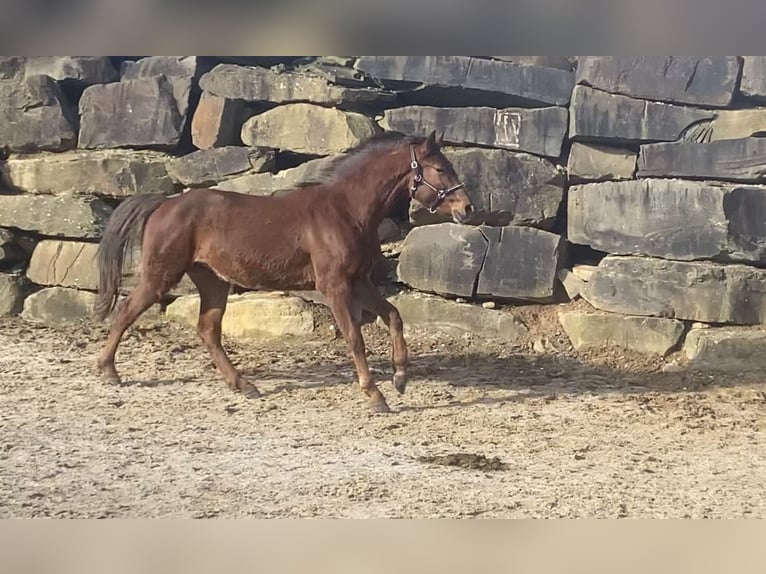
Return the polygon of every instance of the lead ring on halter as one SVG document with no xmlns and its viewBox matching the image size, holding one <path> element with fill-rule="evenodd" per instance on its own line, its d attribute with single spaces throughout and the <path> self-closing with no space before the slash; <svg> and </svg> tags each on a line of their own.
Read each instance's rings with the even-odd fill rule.
<svg viewBox="0 0 766 574">
<path fill-rule="evenodd" d="M 436 188 L 425 179 L 422 174 L 420 165 L 417 160 L 415 154 L 414 145 L 410 145 L 411 165 L 412 170 L 416 173 L 413 182 L 409 188 L 411 198 L 421 202 L 414 197 L 418 187 L 422 184 L 428 187 L 436 193 L 436 201 L 430 206 L 426 206 L 430 213 L 436 213 L 437 208 L 442 201 L 451 193 L 464 186 L 464 183 L 459 183 L 449 188 L 443 189 Z"/>
</svg>

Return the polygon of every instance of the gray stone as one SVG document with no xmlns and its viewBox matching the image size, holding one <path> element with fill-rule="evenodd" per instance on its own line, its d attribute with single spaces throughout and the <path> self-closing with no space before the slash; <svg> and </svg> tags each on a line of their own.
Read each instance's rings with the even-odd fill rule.
<svg viewBox="0 0 766 574">
<path fill-rule="evenodd" d="M 766 56 L 745 56 L 744 58 L 742 75 L 740 87 L 740 92 L 744 95 L 752 98 L 759 102 L 766 103 Z"/>
<path fill-rule="evenodd" d="M 237 177 L 223 181 L 215 185 L 215 189 L 257 195 L 272 195 L 292 191 L 299 183 L 314 180 L 333 160 L 332 156 L 308 161 L 294 168 L 281 170 L 275 174 L 265 173 L 259 173 Z"/>
<path fill-rule="evenodd" d="M 762 329 L 751 329 L 724 327 L 723 328 L 693 329 L 687 335 L 683 349 L 684 353 L 689 360 L 692 368 L 706 371 L 729 372 L 737 373 L 742 372 L 762 372 L 766 367 L 766 332 Z"/>
<path fill-rule="evenodd" d="M 8 185 L 24 192 L 66 195 L 92 194 L 116 197 L 124 197 L 141 193 L 160 193 L 169 194 L 175 192 L 175 186 L 168 174 L 167 167 L 170 157 L 159 152 L 118 150 L 99 150 L 95 151 L 75 151 L 53 154 L 47 154 L 8 159 L 0 168 L 4 179 Z"/>
<path fill-rule="evenodd" d="M 271 170 L 274 166 L 275 154 L 272 150 L 261 148 L 249 148 L 238 146 L 223 147 L 197 151 L 175 159 L 169 163 L 168 168 L 171 177 L 176 181 L 188 187 L 207 187 L 236 176 L 251 173 L 259 173 Z"/>
<path fill-rule="evenodd" d="M 529 154 L 487 149 L 444 147 L 444 154 L 452 163 L 459 178 L 464 184 L 476 211 L 471 223 L 485 223 L 493 225 L 524 224 L 550 229 L 555 220 L 563 197 L 566 180 L 565 175 L 551 162 Z M 441 214 L 433 214 L 414 200 L 411 204 L 410 219 L 415 224 L 447 222 L 450 218 Z"/>
<path fill-rule="evenodd" d="M 641 146 L 638 162 L 638 177 L 687 177 L 697 179 L 717 179 L 746 182 L 766 182 L 766 139 L 758 138 L 743 138 L 745 139 L 725 140 L 703 144 L 684 142 L 652 144 Z"/>
<path fill-rule="evenodd" d="M 12 151 L 28 152 L 41 150 L 60 151 L 74 148 L 76 144 L 75 119 L 64 94 L 54 80 L 46 76 L 31 76 L 22 81 L 8 80 L 0 81 L 0 101 L 3 107 L 3 112 L 0 116 L 0 144 Z"/>
<path fill-rule="evenodd" d="M 673 319 L 630 316 L 594 312 L 570 311 L 559 311 L 559 320 L 574 348 L 578 350 L 590 348 L 598 348 L 615 346 L 640 352 L 665 356 L 677 346 L 685 330 L 684 322 Z"/>
<path fill-rule="evenodd" d="M 0 81 L 5 80 L 18 80 L 23 78 L 25 73 L 25 68 L 26 58 L 22 56 L 0 56 Z"/>
<path fill-rule="evenodd" d="M 731 104 L 737 85 L 741 65 L 739 57 L 642 56 L 618 57 L 608 56 L 578 58 L 577 82 L 607 92 L 645 99 L 713 107 L 725 107 Z"/>
<path fill-rule="evenodd" d="M 5 266 L 23 260 L 25 255 L 23 248 L 17 243 L 16 238 L 12 232 L 6 229 L 0 228 L 0 265 Z"/>
<path fill-rule="evenodd" d="M 488 241 L 488 250 L 480 271 L 476 292 L 477 296 L 503 299 L 542 302 L 552 302 L 560 298 L 560 289 L 557 277 L 558 271 L 565 262 L 565 241 L 561 236 L 529 227 L 509 226 L 500 228 L 483 228 L 482 230 Z"/>
<path fill-rule="evenodd" d="M 766 270 L 735 264 L 725 264 L 710 262 L 690 262 L 670 261 L 662 259 L 618 256 L 607 256 L 600 263 L 582 295 L 591 305 L 601 310 L 630 315 L 653 316 L 714 323 L 747 324 L 766 323 Z"/>
<path fill-rule="evenodd" d="M 22 276 L 16 274 L 0 273 L 0 317 L 14 315 L 22 312 L 25 290 Z"/>
<path fill-rule="evenodd" d="M 492 58 L 505 61 L 513 62 L 519 65 L 526 66 L 539 66 L 569 71 L 576 70 L 578 57 L 574 56 L 491 56 Z"/>
<path fill-rule="evenodd" d="M 761 136 L 766 135 L 766 108 L 753 108 L 751 109 L 729 110 L 721 110 L 716 112 L 716 117 L 712 120 L 697 123 L 684 133 L 682 140 L 699 143 L 708 143 L 714 141 L 747 138 L 753 136 Z"/>
<path fill-rule="evenodd" d="M 25 320 L 54 326 L 65 325 L 75 322 L 90 320 L 93 316 L 93 309 L 97 295 L 94 293 L 61 287 L 50 287 L 29 295 L 24 302 L 22 316 Z"/>
<path fill-rule="evenodd" d="M 0 227 L 11 227 L 34 232 L 47 236 L 78 238 L 99 238 L 112 211 L 111 207 L 99 199 L 85 196 L 73 197 L 38 195 L 0 195 Z"/>
<path fill-rule="evenodd" d="M 164 75 L 101 85 L 95 85 L 85 89 L 79 102 L 80 118 L 79 148 L 99 148 L 128 147 L 173 150 L 179 145 L 184 119 L 177 106 L 172 83 Z"/>
<path fill-rule="evenodd" d="M 567 129 L 568 113 L 565 108 L 553 107 L 531 109 L 515 108 L 495 109 L 486 107 L 464 108 L 442 108 L 423 106 L 407 106 L 386 111 L 381 124 L 384 129 L 402 132 L 409 135 L 422 136 L 433 130 L 444 131 L 444 140 L 449 143 L 461 145 L 478 144 L 556 158 L 560 155 L 563 142 Z"/>
<path fill-rule="evenodd" d="M 94 291 L 98 290 L 98 269 L 97 256 L 98 244 L 72 241 L 43 240 L 37 244 L 29 263 L 26 274 L 31 282 L 39 285 L 69 287 Z"/>
<path fill-rule="evenodd" d="M 679 260 L 712 259 L 731 261 L 766 263 L 766 187 L 745 187 L 728 184 L 669 179 L 651 179 L 634 181 L 597 183 L 570 187 L 568 199 L 568 239 L 573 243 L 589 245 L 595 249 L 614 254 L 646 255 Z"/>
<path fill-rule="evenodd" d="M 209 93 L 203 92 L 192 119 L 191 128 L 192 143 L 198 148 L 205 149 L 241 144 L 240 131 L 246 117 L 247 111 L 245 101 L 222 98 Z"/>
<path fill-rule="evenodd" d="M 248 293 L 241 295 L 229 295 L 227 307 L 222 324 L 222 331 L 225 336 L 245 340 L 269 340 L 287 336 L 303 336 L 313 334 L 315 326 L 314 314 L 311 306 L 298 297 L 287 297 L 264 293 Z M 199 311 L 199 296 L 185 296 L 174 300 L 166 309 L 166 317 L 171 320 L 196 328 Z"/>
<path fill-rule="evenodd" d="M 474 296 L 477 278 L 485 258 L 488 246 L 486 237 L 479 228 L 447 223 L 414 228 L 405 239 L 399 259 L 398 274 L 400 280 L 418 290 L 445 295 L 469 297 Z"/>
<path fill-rule="evenodd" d="M 26 76 L 41 75 L 46 75 L 58 81 L 69 82 L 84 86 L 111 82 L 116 80 L 118 76 L 117 70 L 113 67 L 108 56 L 61 56 L 47 57 L 30 57 L 26 58 L 25 72 Z"/>
<path fill-rule="evenodd" d="M 406 334 L 414 331 L 441 332 L 454 336 L 469 334 L 481 339 L 491 339 L 513 344 L 521 341 L 528 331 L 525 325 L 511 313 L 483 308 L 479 306 L 451 301 L 436 297 L 409 293 L 394 296 L 388 299 L 399 311 L 402 317 Z"/>
<path fill-rule="evenodd" d="M 460 56 L 361 56 L 354 67 L 380 80 L 408 81 L 437 86 L 467 89 L 506 95 L 519 102 L 513 105 L 566 105 L 569 101 L 575 78 L 572 72 L 546 67 L 524 66 L 509 62 Z"/>
<path fill-rule="evenodd" d="M 241 137 L 245 145 L 271 147 L 306 154 L 329 155 L 349 150 L 375 134 L 377 130 L 373 121 L 362 114 L 332 109 L 310 104 L 297 103 L 283 105 L 252 117 L 242 126 Z"/>
<path fill-rule="evenodd" d="M 310 103 L 335 106 L 342 108 L 353 108 L 372 103 L 391 103 L 395 100 L 393 94 L 371 89 L 357 89 L 333 85 L 324 78 L 319 76 L 297 71 L 281 72 L 259 67 L 245 67 L 227 64 L 221 64 L 201 77 L 200 86 L 207 92 L 228 99 L 253 102 L 298 103 Z"/>
<path fill-rule="evenodd" d="M 565 268 L 560 268 L 557 274 L 557 277 L 564 288 L 569 299 L 574 301 L 580 297 L 580 293 L 584 290 L 585 285 L 585 281 L 576 275 L 569 269 Z"/>
<path fill-rule="evenodd" d="M 685 131 L 694 127 L 697 123 L 716 118 L 716 111 L 706 110 L 636 99 L 626 96 L 610 94 L 581 85 L 575 87 L 570 107 L 569 124 L 569 137 L 575 140 L 610 142 L 614 144 L 631 144 L 661 141 L 675 141 L 683 137 Z"/>
<path fill-rule="evenodd" d="M 636 170 L 637 152 L 595 144 L 589 144 L 574 142 L 571 147 L 568 159 L 567 170 L 571 183 L 594 181 L 624 180 L 633 178 Z"/>
</svg>

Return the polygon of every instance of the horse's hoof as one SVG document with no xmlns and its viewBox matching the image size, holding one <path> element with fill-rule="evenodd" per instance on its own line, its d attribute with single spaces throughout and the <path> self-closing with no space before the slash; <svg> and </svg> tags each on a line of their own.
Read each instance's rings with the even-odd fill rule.
<svg viewBox="0 0 766 574">
<path fill-rule="evenodd" d="M 101 376 L 102 381 L 107 385 L 112 386 L 120 386 L 122 383 L 121 379 L 119 375 L 115 373 L 102 373 Z"/>
<path fill-rule="evenodd" d="M 379 414 L 390 413 L 391 410 L 385 400 L 381 396 L 381 398 L 377 400 L 371 401 L 370 406 L 373 413 Z"/>
<path fill-rule="evenodd" d="M 407 377 L 405 372 L 396 372 L 393 377 L 393 383 L 395 388 L 400 394 L 404 394 L 406 389 L 407 381 Z"/>
<path fill-rule="evenodd" d="M 252 385 L 248 385 L 248 386 L 242 389 L 241 391 L 243 395 L 246 399 L 256 399 L 262 396 L 256 387 Z"/>
</svg>

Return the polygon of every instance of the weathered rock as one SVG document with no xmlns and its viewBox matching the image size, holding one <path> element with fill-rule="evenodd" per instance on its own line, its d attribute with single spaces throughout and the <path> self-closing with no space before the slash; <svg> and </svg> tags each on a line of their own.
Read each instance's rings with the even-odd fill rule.
<svg viewBox="0 0 766 574">
<path fill-rule="evenodd" d="M 436 297 L 413 294 L 400 294 L 388 299 L 399 310 L 403 320 L 406 333 L 421 329 L 429 333 L 443 332 L 453 336 L 461 336 L 467 333 L 481 339 L 492 339 L 509 343 L 518 343 L 529 331 L 522 322 L 509 312 L 486 309 L 479 306 L 455 302 Z"/>
<path fill-rule="evenodd" d="M 646 255 L 679 260 L 714 259 L 725 261 L 766 262 L 766 187 L 745 187 L 715 183 L 668 179 L 651 179 L 635 181 L 599 183 L 570 187 L 568 199 L 568 238 L 572 243 L 585 244 L 598 250 L 614 254 Z"/>
<path fill-rule="evenodd" d="M 758 138 L 743 138 L 745 139 L 725 140 L 703 144 L 683 142 L 652 144 L 641 146 L 638 162 L 638 177 L 687 177 L 697 179 L 717 179 L 746 182 L 766 182 L 766 139 Z"/>
<path fill-rule="evenodd" d="M 505 61 L 513 62 L 519 65 L 526 66 L 540 66 L 550 68 L 554 68 L 569 71 L 575 70 L 577 66 L 577 56 L 491 56 L 492 58 Z"/>
<path fill-rule="evenodd" d="M 709 262 L 684 262 L 650 258 L 607 256 L 600 263 L 581 295 L 593 306 L 602 310 L 623 314 L 662 317 L 714 323 L 753 324 L 766 323 L 766 270 L 735 264 L 724 264 Z"/>
<path fill-rule="evenodd" d="M 376 133 L 376 127 L 373 121 L 362 114 L 337 110 L 310 104 L 299 103 L 280 106 L 252 117 L 242 126 L 241 139 L 246 145 L 271 147 L 305 154 L 328 155 L 345 151 L 355 147 Z"/>
<path fill-rule="evenodd" d="M 414 228 L 405 239 L 399 259 L 398 274 L 400 280 L 418 290 L 440 294 L 467 297 L 474 297 L 477 278 L 487 252 L 488 244 L 484 233 L 478 228 L 448 223 Z"/>
<path fill-rule="evenodd" d="M 152 77 L 91 86 L 85 89 L 79 102 L 80 120 L 79 148 L 92 148 L 131 147 L 174 150 L 180 141 L 184 119 L 177 106 L 172 83 L 163 76 Z"/>
<path fill-rule="evenodd" d="M 565 241 L 561 236 L 537 229 L 526 227 L 509 226 L 500 228 L 483 228 L 483 232 L 488 241 L 488 250 L 480 272 L 476 289 L 477 296 L 501 299 L 520 300 L 540 302 L 553 302 L 561 296 L 557 273 L 565 261 Z"/>
<path fill-rule="evenodd" d="M 685 329 L 684 322 L 673 319 L 650 317 L 627 316 L 614 314 L 573 311 L 560 311 L 559 316 L 560 322 L 575 349 L 597 348 L 614 346 L 628 349 L 643 353 L 666 355 L 677 346 Z"/>
<path fill-rule="evenodd" d="M 26 57 L 25 72 L 27 77 L 35 75 L 45 75 L 61 82 L 68 82 L 84 86 L 111 82 L 117 80 L 118 74 L 108 56 L 63 56 L 49 57 Z"/>
<path fill-rule="evenodd" d="M 286 192 L 295 188 L 299 183 L 314 180 L 332 161 L 332 156 L 308 161 L 294 168 L 281 170 L 275 174 L 261 173 L 246 175 L 223 181 L 215 185 L 216 189 L 256 195 L 271 195 Z"/>
<path fill-rule="evenodd" d="M 569 155 L 567 168 L 570 182 L 604 181 L 611 180 L 623 180 L 632 178 L 636 169 L 637 153 L 626 149 L 616 148 L 600 145 L 574 142 L 571 147 Z"/>
<path fill-rule="evenodd" d="M 249 173 L 260 173 L 273 169 L 275 156 L 274 151 L 263 148 L 249 148 L 238 146 L 223 147 L 197 151 L 175 159 L 169 163 L 168 168 L 171 177 L 176 181 L 188 187 L 207 187 L 238 175 Z"/>
<path fill-rule="evenodd" d="M 766 135 L 766 108 L 751 108 L 753 109 L 723 110 L 717 112 L 715 119 L 696 124 L 684 133 L 683 140 L 688 142 L 707 143 L 714 141 L 747 138 L 753 136 L 761 136 Z"/>
<path fill-rule="evenodd" d="M 740 87 L 740 92 L 744 95 L 752 98 L 760 102 L 766 103 L 766 56 L 745 56 L 744 58 L 742 75 Z"/>
<path fill-rule="evenodd" d="M 424 106 L 407 106 L 386 111 L 381 124 L 384 129 L 402 132 L 409 135 L 422 136 L 433 130 L 444 131 L 444 140 L 452 144 L 465 145 L 476 144 L 531 153 L 556 158 L 560 155 L 563 142 L 567 129 L 568 113 L 565 108 L 553 107 L 530 109 L 517 108 L 495 109 L 486 107 L 468 108 L 440 108 Z"/>
<path fill-rule="evenodd" d="M 602 56 L 578 58 L 577 82 L 607 92 L 652 100 L 690 104 L 702 106 L 723 107 L 730 105 L 737 85 L 741 64 L 738 57 L 640 56 L 623 57 Z"/>
<path fill-rule="evenodd" d="M 356 61 L 355 68 L 381 80 L 409 81 L 423 84 L 467 89 L 506 95 L 519 102 L 514 105 L 567 105 L 574 85 L 574 74 L 568 71 L 545 67 L 520 65 L 510 62 L 475 58 L 463 56 L 363 56 Z"/>
<path fill-rule="evenodd" d="M 380 90 L 350 88 L 331 84 L 323 77 L 301 72 L 281 72 L 259 67 L 245 67 L 227 64 L 220 64 L 200 78 L 200 86 L 207 92 L 227 99 L 254 102 L 297 103 L 310 103 L 335 106 L 342 108 L 351 108 L 363 106 L 370 103 L 390 103 L 394 101 L 394 95 Z"/>
<path fill-rule="evenodd" d="M 23 307 L 25 290 L 22 276 L 16 274 L 0 273 L 0 317 L 14 315 L 20 313 Z"/>
<path fill-rule="evenodd" d="M 197 148 L 204 149 L 234 145 L 241 144 L 240 131 L 247 112 L 245 101 L 222 98 L 209 93 L 203 92 L 192 119 L 191 130 L 192 141 Z"/>
<path fill-rule="evenodd" d="M 581 292 L 584 288 L 585 284 L 584 280 L 576 275 L 569 269 L 564 268 L 560 268 L 557 274 L 557 277 L 563 286 L 568 298 L 571 300 L 575 300 L 579 298 Z"/>
<path fill-rule="evenodd" d="M 564 194 L 565 175 L 553 164 L 546 160 L 529 154 L 476 148 L 445 148 L 443 153 L 452 163 L 459 178 L 464 184 L 476 211 L 471 223 L 485 223 L 493 225 L 523 224 L 549 228 L 554 222 Z M 414 200 L 411 204 L 410 219 L 414 224 L 445 222 L 451 218 L 440 214 L 433 214 Z"/>
<path fill-rule="evenodd" d="M 175 187 L 167 172 L 167 165 L 170 157 L 158 152 L 117 150 L 99 150 L 95 151 L 75 151 L 53 154 L 38 155 L 8 159 L 0 168 L 5 182 L 12 187 L 26 192 L 65 195 L 91 194 L 118 197 L 122 197 L 142 193 L 174 193 Z"/>
<path fill-rule="evenodd" d="M 715 119 L 716 111 L 706 110 L 636 99 L 626 96 L 610 94 L 584 86 L 576 86 L 573 92 L 569 118 L 569 137 L 575 140 L 610 142 L 617 144 L 633 144 L 645 142 L 668 141 L 675 141 L 683 137 L 684 132 L 699 122 Z"/>
<path fill-rule="evenodd" d="M 76 143 L 75 119 L 64 94 L 54 80 L 46 76 L 31 76 L 22 81 L 8 80 L 0 81 L 0 100 L 3 106 L 3 114 L 0 114 L 0 142 L 11 151 L 35 151 L 39 150 L 60 151 L 75 147 Z"/>
<path fill-rule="evenodd" d="M 99 238 L 113 209 L 101 200 L 91 197 L 69 197 L 38 195 L 0 195 L 0 227 L 11 227 L 34 232 L 47 236 L 79 238 Z"/>
<path fill-rule="evenodd" d="M 94 293 L 61 287 L 50 287 L 29 295 L 24 302 L 22 316 L 25 320 L 51 325 L 64 325 L 74 322 L 89 320 L 93 317 L 93 309 L 97 295 Z"/>
<path fill-rule="evenodd" d="M 20 56 L 0 56 L 0 80 L 17 80 L 24 77 L 26 57 Z"/>
<path fill-rule="evenodd" d="M 693 368 L 707 371 L 730 372 L 762 372 L 766 367 L 766 331 L 731 327 L 721 328 L 693 329 L 687 334 L 683 350 Z"/>
<path fill-rule="evenodd" d="M 299 297 L 285 297 L 259 293 L 247 293 L 242 295 L 230 295 L 222 324 L 222 331 L 225 336 L 239 339 L 256 340 L 267 340 L 287 336 L 299 336 L 312 334 L 314 330 L 314 316 L 311 307 Z M 196 327 L 199 310 L 199 296 L 185 296 L 177 299 L 166 307 L 166 315 L 168 319 Z"/>
<path fill-rule="evenodd" d="M 17 243 L 14 235 L 7 229 L 0 228 L 0 265 L 5 265 L 14 263 L 23 260 L 24 256 L 24 251 L 21 246 Z"/>
</svg>

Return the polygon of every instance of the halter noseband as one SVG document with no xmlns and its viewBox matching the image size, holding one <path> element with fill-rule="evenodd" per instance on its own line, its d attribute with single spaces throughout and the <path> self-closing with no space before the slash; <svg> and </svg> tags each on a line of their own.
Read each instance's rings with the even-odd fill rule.
<svg viewBox="0 0 766 574">
<path fill-rule="evenodd" d="M 411 198 L 421 202 L 415 198 L 415 193 L 420 185 L 425 185 L 436 193 L 436 198 L 433 204 L 426 207 L 430 213 L 435 213 L 438 206 L 447 196 L 463 186 L 463 183 L 459 183 L 447 189 L 441 189 L 437 188 L 424 179 L 422 174 L 421 167 L 416 158 L 415 153 L 414 146 L 410 144 L 411 167 L 415 174 L 413 181 L 409 188 Z"/>
</svg>

